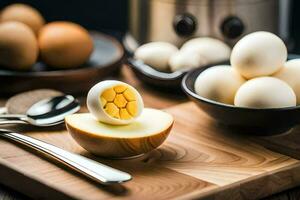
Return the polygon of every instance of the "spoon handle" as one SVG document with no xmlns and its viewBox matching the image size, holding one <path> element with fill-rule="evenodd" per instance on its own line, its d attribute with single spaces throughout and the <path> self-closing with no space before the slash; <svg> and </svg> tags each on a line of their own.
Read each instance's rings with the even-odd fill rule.
<svg viewBox="0 0 300 200">
<path fill-rule="evenodd" d="M 10 120 L 4 120 L 0 119 L 0 127 L 2 125 L 6 125 L 21 124 L 29 124 L 27 122 L 20 120 L 12 120 L 14 119 Z"/>
<path fill-rule="evenodd" d="M 82 156 L 67 151 L 50 144 L 41 141 L 28 136 L 13 132 L 8 130 L 0 129 L 0 136 L 4 137 L 25 145 L 39 151 L 39 152 L 49 156 L 57 161 L 74 170 L 80 173 L 97 182 L 105 185 L 124 182 L 130 180 L 131 180 L 131 175 L 127 173 L 110 167 L 95 161 Z"/>
<path fill-rule="evenodd" d="M 0 114 L 6 114 L 7 112 L 7 108 L 5 107 L 0 107 Z"/>
<path fill-rule="evenodd" d="M 27 117 L 26 115 L 16 114 L 0 114 L 0 119 L 3 120 L 1 119 L 6 120 L 21 120 L 27 118 Z"/>
<path fill-rule="evenodd" d="M 28 119 L 26 115 L 12 114 L 0 114 L 0 125 L 18 124 L 28 124 Z"/>
</svg>

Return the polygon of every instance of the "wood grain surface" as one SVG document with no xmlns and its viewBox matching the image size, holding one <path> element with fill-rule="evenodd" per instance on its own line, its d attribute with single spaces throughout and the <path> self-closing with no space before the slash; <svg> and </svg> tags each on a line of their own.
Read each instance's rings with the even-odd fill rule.
<svg viewBox="0 0 300 200">
<path fill-rule="evenodd" d="M 300 184 L 300 161 L 284 155 L 269 150 L 249 139 L 224 130 L 207 116 L 192 103 L 184 103 L 165 110 L 175 117 L 174 127 L 167 141 L 158 149 L 140 158 L 129 160 L 111 160 L 96 158 L 78 146 L 67 132 L 55 130 L 51 131 L 37 130 L 26 133 L 31 136 L 61 147 L 70 151 L 84 155 L 100 161 L 109 165 L 133 174 L 133 180 L 124 184 L 111 187 L 104 187 L 94 183 L 75 173 L 51 162 L 32 151 L 4 140 L 0 141 L 0 147 L 4 150 L 0 152 L 0 177 L 0 182 L 34 198 L 61 199 L 112 199 L 116 198 L 139 199 L 167 199 L 175 197 L 181 199 L 199 198 L 208 199 L 255 199 L 264 197 Z"/>
<path fill-rule="evenodd" d="M 175 127 L 167 141 L 161 148 L 143 157 L 133 160 L 110 160 L 96 159 L 104 163 L 129 172 L 134 175 L 134 181 L 129 182 L 122 186 L 104 187 L 97 185 L 78 175 L 52 163 L 44 157 L 40 157 L 32 151 L 5 141 L 0 141 L 1 150 L 0 155 L 2 165 L 0 170 L 1 182 L 24 193 L 37 197 L 42 197 L 46 194 L 49 199 L 73 198 L 94 199 L 126 198 L 147 199 L 175 198 L 187 199 L 199 197 L 206 197 L 210 199 L 246 199 L 261 198 L 298 185 L 299 177 L 298 161 L 287 156 L 268 150 L 263 146 L 297 156 L 297 151 L 300 147 L 296 136 L 298 128 L 294 130 L 292 134 L 283 135 L 275 138 L 241 138 L 225 130 L 218 132 L 219 128 L 215 123 L 192 104 L 183 104 L 178 107 L 171 108 L 167 111 L 177 116 Z M 142 84 L 132 77 L 132 72 L 124 68 L 121 79 L 135 86 L 142 93 L 146 107 L 165 108 L 176 105 L 182 102 L 186 102 L 186 98 L 179 95 L 166 94 Z M 33 131 L 29 127 L 24 130 L 31 130 L 28 134 L 73 151 L 94 158 L 75 143 L 65 131 L 49 130 L 37 130 Z M 275 195 L 271 195 L 268 199 L 281 200 L 300 199 L 300 187 Z M 1 185 L 0 190 L 0 199 L 25 199 L 27 198 Z M 18 166 L 19 173 L 11 169 L 11 165 Z M 191 133 L 191 129 L 196 129 L 198 133 Z M 59 190 L 65 189 L 64 194 Z M 292 148 L 287 150 L 287 146 Z"/>
</svg>

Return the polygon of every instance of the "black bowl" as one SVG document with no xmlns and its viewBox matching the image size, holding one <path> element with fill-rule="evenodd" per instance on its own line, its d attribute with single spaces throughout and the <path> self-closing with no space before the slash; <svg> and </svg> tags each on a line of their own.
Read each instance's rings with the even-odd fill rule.
<svg viewBox="0 0 300 200">
<path fill-rule="evenodd" d="M 162 72 L 155 69 L 143 63 L 142 61 L 134 59 L 135 58 L 130 57 L 127 61 L 128 65 L 139 79 L 148 84 L 156 87 L 168 89 L 176 89 L 174 88 L 180 89 L 180 86 L 182 79 L 187 72 L 187 71 L 166 72 Z"/>
<path fill-rule="evenodd" d="M 148 65 L 144 63 L 140 60 L 135 59 L 132 57 L 127 58 L 127 63 L 134 73 L 135 73 L 136 77 L 145 83 L 151 86 L 167 91 L 176 92 L 176 93 L 181 92 L 181 84 L 183 77 L 191 70 L 184 70 L 172 72 L 163 72 L 159 71 Z M 228 61 L 221 61 L 217 63 L 216 63 L 209 65 L 218 65 L 228 63 Z"/>
<path fill-rule="evenodd" d="M 289 107 L 283 108 L 272 108 L 262 109 L 248 108 L 238 107 L 213 101 L 200 96 L 195 93 L 194 89 L 194 85 L 195 81 L 199 74 L 213 65 L 202 68 L 195 69 L 187 73 L 184 77 L 182 81 L 182 86 L 183 90 L 193 102 L 195 102 L 201 109 L 218 122 L 226 126 L 231 129 L 240 133 L 244 133 L 254 135 L 273 135 L 283 133 L 287 131 L 296 125 L 300 123 L 300 106 Z"/>
</svg>

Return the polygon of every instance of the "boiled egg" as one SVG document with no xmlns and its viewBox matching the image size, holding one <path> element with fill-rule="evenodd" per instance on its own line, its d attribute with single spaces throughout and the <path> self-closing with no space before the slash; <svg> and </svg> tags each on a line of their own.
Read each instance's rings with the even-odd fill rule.
<svg viewBox="0 0 300 200">
<path fill-rule="evenodd" d="M 287 49 L 283 41 L 279 37 L 272 33 L 267 32 L 259 31 L 247 35 L 237 42 L 232 51 L 230 61 L 232 66 L 243 76 L 248 79 L 261 76 L 267 76 L 271 75 L 280 70 L 283 66 L 287 58 Z"/>
<path fill-rule="evenodd" d="M 149 152 L 158 147 L 163 143 L 170 133 L 174 120 L 171 114 L 165 112 L 157 109 L 145 108 L 140 116 L 130 124 L 121 126 L 119 125 L 112 125 L 99 122 L 89 113 L 80 113 L 67 116 L 65 121 L 68 130 L 72 137 L 85 149 L 95 155 L 111 158 L 122 158 L 135 156 Z"/>
<path fill-rule="evenodd" d="M 141 114 L 144 107 L 143 101 L 140 95 L 136 89 L 129 85 L 123 82 L 114 80 L 107 80 L 99 83 L 92 87 L 89 92 L 87 98 L 87 106 L 89 111 L 98 121 L 109 124 L 118 125 L 123 125 L 131 123 L 133 121 Z"/>
<path fill-rule="evenodd" d="M 57 68 L 71 68 L 78 67 L 86 62 L 90 57 L 93 51 L 93 41 L 88 31 L 81 26 L 77 24 L 71 22 L 63 21 L 58 21 L 49 23 L 43 27 L 40 31 L 38 39 L 41 60 L 49 66 Z"/>
<path fill-rule="evenodd" d="M 278 108 L 294 106 L 296 105 L 296 96 L 292 88 L 288 84 L 281 80 L 276 78 L 270 77 L 259 77 L 250 80 L 243 84 L 238 90 L 235 96 L 234 103 L 235 105 L 240 107 L 259 108 Z"/>
<path fill-rule="evenodd" d="M 231 48 L 225 43 L 217 39 L 212 38 L 208 37 L 202 37 L 200 38 L 196 38 L 189 40 L 185 43 L 183 45 L 180 50 L 181 51 L 195 52 L 205 59 L 207 63 L 216 63 L 222 61 L 227 60 L 230 58 Z"/>
<path fill-rule="evenodd" d="M 12 21 L 16 21 L 21 22 L 25 24 L 31 28 L 36 35 L 38 35 L 39 30 L 42 28 L 45 23 L 45 21 L 43 17 L 38 10 L 28 5 L 19 3 L 15 3 L 17 4 L 12 4 L 4 8 L 1 12 L 0 16 L 0 20 L 1 22 Z"/>
<path fill-rule="evenodd" d="M 205 98 L 219 102 L 227 104 L 234 104 L 234 98 L 235 94 L 238 89 L 246 80 L 236 72 L 231 66 L 225 65 L 217 66 L 211 67 L 202 72 L 196 79 L 194 87 L 197 94 Z"/>
<path fill-rule="evenodd" d="M 38 46 L 36 38 L 32 30 L 26 25 L 20 22 L 10 21 L 12 22 L 6 22 L 0 23 L 0 66 L 15 70 L 26 70 L 30 69 L 37 59 L 38 55 Z"/>
<path fill-rule="evenodd" d="M 202 56 L 196 52 L 194 51 L 184 51 L 180 50 L 172 55 L 169 60 L 169 64 L 171 71 L 176 72 L 174 71 L 182 70 L 186 70 L 202 66 L 206 64 L 207 64 L 207 60 Z"/>
<path fill-rule="evenodd" d="M 135 59 L 141 60 L 142 61 L 146 64 L 160 71 L 167 71 L 169 68 L 169 60 L 172 55 L 179 50 L 178 49 L 178 48 L 172 44 L 165 42 L 150 42 L 138 47 L 134 54 Z"/>
<path fill-rule="evenodd" d="M 294 91 L 297 97 L 297 104 L 300 104 L 300 59 L 294 59 L 285 63 L 283 68 L 278 72 L 274 74 L 274 77 L 278 78 L 284 81 L 290 85 Z"/>
<path fill-rule="evenodd" d="M 172 115 L 161 110 L 149 108 L 144 108 L 142 98 L 136 89 L 124 82 L 113 80 L 107 80 L 99 83 L 92 87 L 87 96 L 87 105 L 90 113 L 80 113 L 67 116 L 65 120 L 68 131 L 78 144 L 91 153 L 104 157 L 113 158 L 125 158 L 135 156 L 149 152 L 158 147 L 163 143 L 169 134 L 174 123 L 174 119 Z"/>
</svg>

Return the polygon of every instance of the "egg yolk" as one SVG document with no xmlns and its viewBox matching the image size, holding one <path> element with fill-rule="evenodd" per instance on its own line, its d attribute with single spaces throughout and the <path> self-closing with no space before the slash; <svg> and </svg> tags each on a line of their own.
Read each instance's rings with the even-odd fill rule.
<svg viewBox="0 0 300 200">
<path fill-rule="evenodd" d="M 118 85 L 114 87 L 107 89 L 101 94 L 100 99 L 100 100 L 102 107 L 106 113 L 110 116 L 114 118 L 126 120 L 133 118 L 138 115 L 138 108 L 136 96 L 132 90 L 126 86 L 124 85 Z"/>
</svg>

